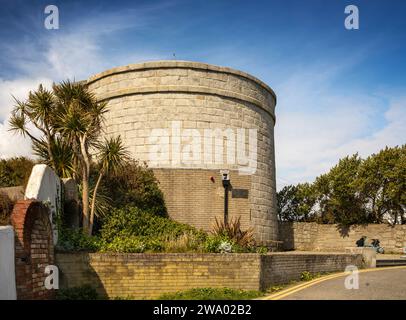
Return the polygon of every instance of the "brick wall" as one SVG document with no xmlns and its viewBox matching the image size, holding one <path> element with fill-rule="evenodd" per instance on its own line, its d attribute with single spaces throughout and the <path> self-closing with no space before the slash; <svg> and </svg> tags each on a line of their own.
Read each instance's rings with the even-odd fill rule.
<svg viewBox="0 0 406 320">
<path fill-rule="evenodd" d="M 96 287 L 99 293 L 110 297 L 121 296 L 133 296 L 139 298 L 147 297 L 148 298 L 155 297 L 162 293 L 199 287 L 229 287 L 239 289 L 253 290 L 258 289 L 260 280 L 258 271 L 261 263 L 259 255 L 243 254 L 228 255 L 214 254 L 57 254 L 57 263 L 60 269 L 62 285 L 69 287 L 81 285 L 87 283 Z"/>
<path fill-rule="evenodd" d="M 385 224 L 372 224 L 360 226 L 354 226 L 347 228 L 341 228 L 337 225 L 330 225 L 313 223 L 289 222 L 284 222 L 279 224 L 279 237 L 282 242 L 285 250 L 304 250 L 327 251 L 344 251 L 346 247 L 354 247 L 356 241 L 366 235 L 369 239 L 378 238 L 381 245 L 387 253 L 403 253 L 403 247 L 406 247 L 406 225 L 398 225 L 392 226 Z"/>
<path fill-rule="evenodd" d="M 276 284 L 283 284 L 293 280 L 299 280 L 303 271 L 314 273 L 318 273 L 340 271 L 344 271 L 346 266 L 353 265 L 359 267 L 363 267 L 363 260 L 362 255 L 358 255 L 339 253 L 332 254 L 318 253 L 295 252 L 293 253 L 274 253 L 270 255 L 263 256 L 262 286 L 266 288 Z"/>
<path fill-rule="evenodd" d="M 362 256 L 355 254 L 311 254 L 281 253 L 264 255 L 254 254 L 143 254 L 57 253 L 56 258 L 57 264 L 60 270 L 60 281 L 61 287 L 73 287 L 88 284 L 96 288 L 102 296 L 115 297 L 154 298 L 164 293 L 200 287 L 225 287 L 248 290 L 261 290 L 276 284 L 300 278 L 301 272 L 306 271 L 316 272 L 343 271 L 348 264 L 362 266 Z"/>
<path fill-rule="evenodd" d="M 40 202 L 32 200 L 19 200 L 15 205 L 12 212 L 11 219 L 15 232 L 15 257 L 16 279 L 17 299 L 49 299 L 53 297 L 53 291 L 46 289 L 44 285 L 45 276 L 45 266 L 54 264 L 54 250 L 52 238 L 52 228 L 49 219 L 49 209 Z"/>
<path fill-rule="evenodd" d="M 223 222 L 224 206 L 224 189 L 219 175 L 217 170 L 179 169 L 154 169 L 155 174 L 160 183 L 160 187 L 164 194 L 165 201 L 169 214 L 174 220 L 191 225 L 204 230 L 210 231 L 216 218 Z M 232 178 L 232 187 L 235 189 L 244 189 L 248 191 L 248 198 L 243 198 L 233 197 L 233 192 L 229 190 L 229 217 L 230 221 L 234 217 L 240 217 L 243 230 L 250 227 L 251 217 L 251 212 L 249 204 L 249 192 L 251 181 L 250 176 L 240 175 L 235 171 L 231 172 Z M 214 183 L 209 179 L 214 176 Z M 181 198 L 183 201 L 176 200 Z"/>
</svg>

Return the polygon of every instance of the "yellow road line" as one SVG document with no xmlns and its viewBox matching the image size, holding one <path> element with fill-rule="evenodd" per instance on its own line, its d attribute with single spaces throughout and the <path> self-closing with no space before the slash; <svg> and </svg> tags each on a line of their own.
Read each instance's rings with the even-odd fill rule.
<svg viewBox="0 0 406 320">
<path fill-rule="evenodd" d="M 319 283 L 332 279 L 344 276 L 351 274 L 350 272 L 341 272 L 335 274 L 329 275 L 309 281 L 295 286 L 281 291 L 266 297 L 262 298 L 262 300 L 278 300 L 283 298 L 294 293 L 302 290 Z M 386 270 L 401 269 L 406 268 L 406 266 L 395 266 L 393 267 L 386 267 L 366 269 L 359 270 L 359 274 L 360 273 L 379 271 Z"/>
</svg>

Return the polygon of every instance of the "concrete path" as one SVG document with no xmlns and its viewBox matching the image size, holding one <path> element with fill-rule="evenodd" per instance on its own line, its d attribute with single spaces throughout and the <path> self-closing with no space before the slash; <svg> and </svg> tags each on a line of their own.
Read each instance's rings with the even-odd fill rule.
<svg viewBox="0 0 406 320">
<path fill-rule="evenodd" d="M 406 300 L 406 266 L 401 267 L 391 267 L 361 270 L 358 275 L 359 277 L 359 289 L 346 289 L 345 284 L 345 280 L 348 275 L 344 273 L 328 275 L 308 282 L 302 283 L 296 286 L 289 288 L 265 298 L 267 300 L 381 300 L 393 299 L 402 300 Z"/>
</svg>

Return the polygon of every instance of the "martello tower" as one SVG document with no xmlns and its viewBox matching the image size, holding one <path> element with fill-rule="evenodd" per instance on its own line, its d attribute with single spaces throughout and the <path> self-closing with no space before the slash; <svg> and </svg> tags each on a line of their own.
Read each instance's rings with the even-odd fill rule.
<svg viewBox="0 0 406 320">
<path fill-rule="evenodd" d="M 148 162 L 157 176 L 164 194 L 169 215 L 174 219 L 206 230 L 210 229 L 215 217 L 222 219 L 224 207 L 224 192 L 220 174 L 220 170 L 228 170 L 231 181 L 229 196 L 229 217 L 240 216 L 244 227 L 253 227 L 257 241 L 264 243 L 278 238 L 276 206 L 275 160 L 274 153 L 274 133 L 276 96 L 270 87 L 255 77 L 237 70 L 202 63 L 182 61 L 156 61 L 114 68 L 92 76 L 88 80 L 89 87 L 100 100 L 108 101 L 109 110 L 106 116 L 105 135 L 120 135 L 134 158 Z"/>
</svg>

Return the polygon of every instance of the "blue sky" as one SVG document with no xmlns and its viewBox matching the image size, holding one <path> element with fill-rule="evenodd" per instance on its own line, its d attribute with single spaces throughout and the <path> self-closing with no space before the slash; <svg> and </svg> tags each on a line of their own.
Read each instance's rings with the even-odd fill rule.
<svg viewBox="0 0 406 320">
<path fill-rule="evenodd" d="M 250 73 L 269 84 L 278 95 L 276 134 L 277 186 L 312 180 L 335 164 L 340 157 L 357 152 L 366 156 L 383 148 L 406 143 L 406 2 L 401 0 L 333 1 L 310 0 L 258 1 L 199 1 L 185 0 L 163 1 L 38 1 L 0 0 L 0 157 L 6 157 L 21 154 L 28 155 L 30 150 L 28 142 L 7 132 L 7 121 L 12 105 L 11 94 L 23 98 L 29 89 L 35 88 L 40 82 L 47 84 L 67 78 L 82 79 L 110 67 L 149 60 L 172 59 L 199 61 L 236 68 Z M 60 30 L 44 29 L 44 9 L 49 3 L 59 7 Z M 349 4 L 358 5 L 360 17 L 360 30 L 348 30 L 344 28 L 345 8 Z"/>
</svg>

